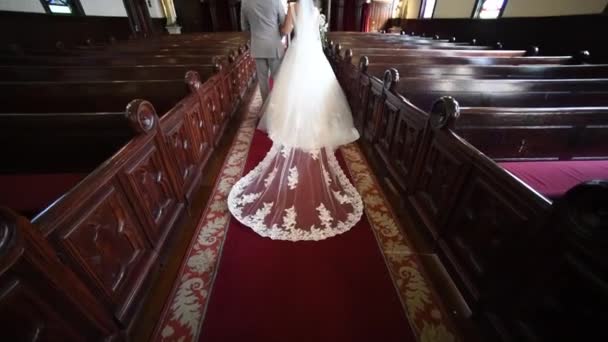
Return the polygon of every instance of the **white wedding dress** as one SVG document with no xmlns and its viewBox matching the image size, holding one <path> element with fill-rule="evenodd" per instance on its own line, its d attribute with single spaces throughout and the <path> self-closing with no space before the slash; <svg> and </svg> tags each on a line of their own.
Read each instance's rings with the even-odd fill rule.
<svg viewBox="0 0 608 342">
<path fill-rule="evenodd" d="M 351 112 L 343 92 L 323 52 L 319 32 L 319 12 L 310 0 L 299 0 L 295 24 L 295 38 L 285 55 L 272 90 L 264 106 L 259 128 L 267 132 L 273 143 L 271 150 L 255 168 L 235 184 L 228 197 L 228 207 L 235 218 L 262 236 L 278 240 L 298 241 L 303 240 L 322 240 L 348 231 L 360 220 L 363 210 L 363 204 L 360 196 L 339 165 L 334 152 L 338 146 L 358 140 L 359 134 L 353 125 Z"/>
</svg>

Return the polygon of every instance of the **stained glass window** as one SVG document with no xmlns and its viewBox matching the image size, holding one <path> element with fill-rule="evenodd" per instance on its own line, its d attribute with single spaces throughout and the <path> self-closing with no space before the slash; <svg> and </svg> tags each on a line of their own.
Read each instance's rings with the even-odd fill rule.
<svg viewBox="0 0 608 342">
<path fill-rule="evenodd" d="M 494 19 L 499 18 L 501 14 L 506 1 L 504 0 L 479 0 L 478 4 L 476 9 L 475 18 L 486 19 Z"/>
<path fill-rule="evenodd" d="M 425 0 L 422 5 L 422 12 L 420 16 L 421 18 L 425 19 L 429 19 L 433 17 L 433 13 L 435 8 L 436 0 Z"/>
<path fill-rule="evenodd" d="M 77 1 L 79 0 L 40 0 L 48 13 L 56 14 L 71 15 L 80 14 L 80 5 Z"/>
</svg>

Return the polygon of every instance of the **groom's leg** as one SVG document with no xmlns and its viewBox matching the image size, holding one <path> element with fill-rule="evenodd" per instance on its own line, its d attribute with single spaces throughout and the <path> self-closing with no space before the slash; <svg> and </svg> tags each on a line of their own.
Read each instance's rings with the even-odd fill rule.
<svg viewBox="0 0 608 342">
<path fill-rule="evenodd" d="M 255 58 L 256 66 L 256 71 L 259 85 L 262 98 L 263 101 L 265 101 L 269 93 L 269 70 L 268 59 L 260 58 Z"/>
<path fill-rule="evenodd" d="M 281 59 L 279 58 L 272 58 L 274 59 L 269 59 L 268 62 L 270 70 L 270 76 L 274 78 L 275 78 L 278 71 L 281 63 Z"/>
</svg>

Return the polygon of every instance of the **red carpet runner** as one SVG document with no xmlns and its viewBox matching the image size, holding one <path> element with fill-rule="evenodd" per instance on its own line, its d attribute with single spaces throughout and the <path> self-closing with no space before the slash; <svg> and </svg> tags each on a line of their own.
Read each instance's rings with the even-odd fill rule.
<svg viewBox="0 0 608 342">
<path fill-rule="evenodd" d="M 233 219 L 230 224 L 210 302 L 201 333 L 200 341 L 415 341 L 368 221 L 364 218 L 351 231 L 330 239 L 317 242 L 301 242 L 275 241 L 262 237 Z M 271 146 L 271 142 L 263 132 L 256 131 L 245 169 L 245 174 L 261 161 Z"/>
<path fill-rule="evenodd" d="M 254 102 L 247 117 L 243 123 L 217 182 L 210 205 L 206 210 L 157 328 L 154 339 L 165 341 L 406 341 L 455 341 L 435 294 L 430 289 L 415 255 L 396 224 L 376 181 L 356 145 L 347 146 L 338 154 L 341 164 L 363 197 L 367 212 L 361 222 L 348 233 L 319 242 L 295 242 L 275 241 L 261 237 L 231 218 L 225 203 L 228 191 L 238 178 L 257 164 L 270 148 L 271 142 L 263 133 L 255 132 L 255 114 L 260 105 L 259 97 Z"/>
</svg>

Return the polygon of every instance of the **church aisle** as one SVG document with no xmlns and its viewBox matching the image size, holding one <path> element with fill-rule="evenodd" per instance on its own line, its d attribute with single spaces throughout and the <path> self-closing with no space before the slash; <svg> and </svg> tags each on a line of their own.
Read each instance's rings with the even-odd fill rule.
<svg viewBox="0 0 608 342">
<path fill-rule="evenodd" d="M 231 218 L 226 206 L 226 197 L 232 185 L 263 158 L 272 144 L 265 134 L 255 130 L 256 118 L 261 102 L 259 97 L 252 102 L 248 114 L 241 126 L 218 179 L 208 207 L 205 211 L 156 330 L 155 340 L 248 341 L 453 341 L 454 337 L 438 298 L 432 290 L 410 245 L 399 229 L 375 179 L 357 146 L 352 144 L 341 149 L 338 158 L 343 169 L 347 170 L 365 202 L 366 216 L 349 232 L 327 240 L 316 242 L 300 242 L 274 241 L 260 236 Z"/>
<path fill-rule="evenodd" d="M 199 341 L 373 341 L 415 341 L 400 303 L 368 222 L 364 218 L 348 232 L 323 241 L 276 241 L 262 237 L 232 218 L 230 223 L 209 305 Z M 264 133 L 256 131 L 245 169 L 250 170 L 264 157 L 272 144 Z"/>
</svg>

